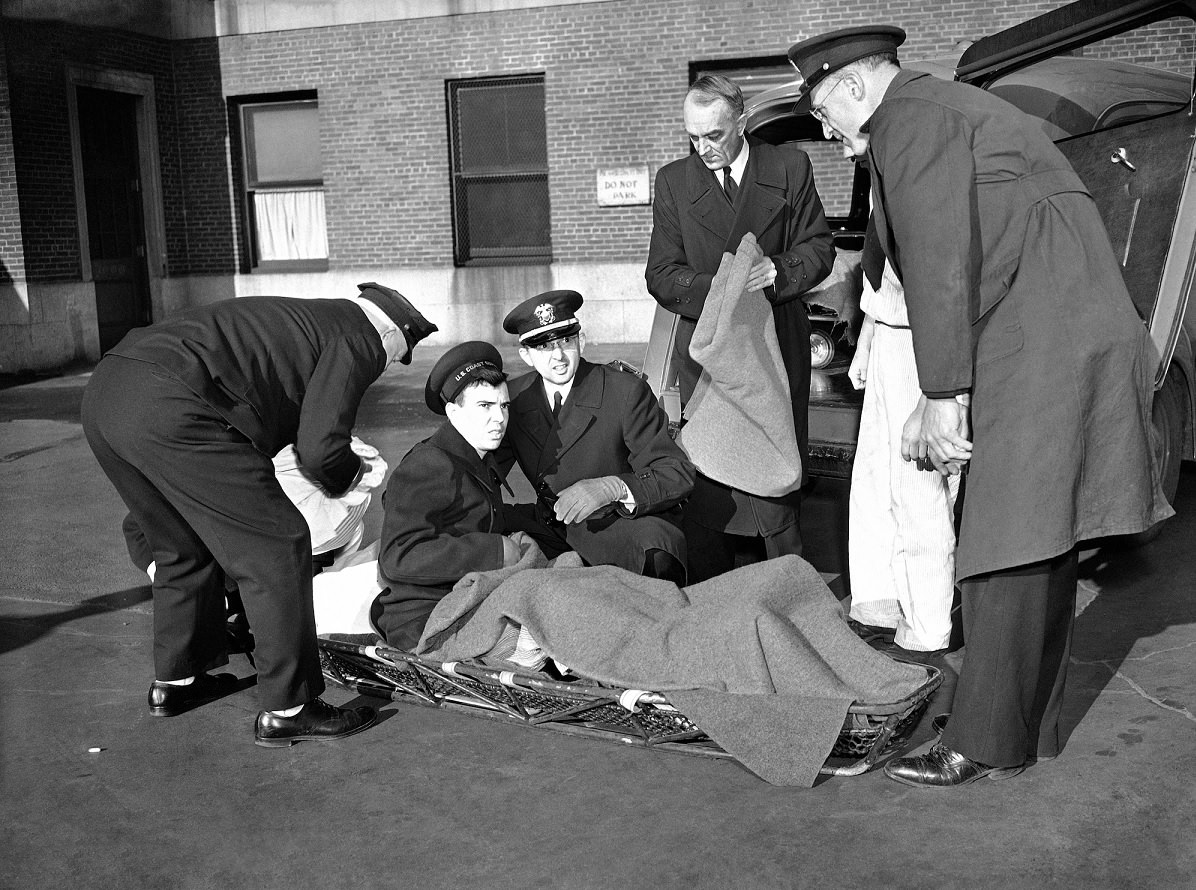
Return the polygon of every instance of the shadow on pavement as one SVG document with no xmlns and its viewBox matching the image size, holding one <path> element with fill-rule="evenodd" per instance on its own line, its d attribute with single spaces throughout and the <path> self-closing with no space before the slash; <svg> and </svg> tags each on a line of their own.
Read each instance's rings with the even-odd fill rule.
<svg viewBox="0 0 1196 890">
<path fill-rule="evenodd" d="M 117 611 L 150 601 L 152 596 L 149 586 L 141 586 L 90 598 L 70 608 L 41 615 L 21 616 L 0 613 L 0 654 L 16 650 L 32 643 L 63 625 L 104 612 Z"/>
</svg>

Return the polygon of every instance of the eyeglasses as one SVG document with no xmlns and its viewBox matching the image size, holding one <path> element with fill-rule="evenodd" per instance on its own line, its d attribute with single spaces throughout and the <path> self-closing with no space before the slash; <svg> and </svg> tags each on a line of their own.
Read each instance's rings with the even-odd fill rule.
<svg viewBox="0 0 1196 890">
<path fill-rule="evenodd" d="M 575 334 L 536 344 L 530 347 L 534 350 L 541 353 L 549 353 L 554 351 L 559 347 L 562 349 L 571 349 L 577 342 L 579 336 Z"/>
<path fill-rule="evenodd" d="M 825 113 L 825 106 L 827 101 L 837 88 L 843 82 L 845 78 L 840 78 L 825 95 L 823 101 L 817 105 L 811 105 L 810 110 L 810 114 L 821 123 L 826 124 L 828 123 Z"/>
</svg>

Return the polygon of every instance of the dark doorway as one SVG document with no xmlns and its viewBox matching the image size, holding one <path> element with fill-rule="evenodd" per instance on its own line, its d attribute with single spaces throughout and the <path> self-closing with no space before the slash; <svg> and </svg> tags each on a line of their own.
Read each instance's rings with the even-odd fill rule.
<svg viewBox="0 0 1196 890">
<path fill-rule="evenodd" d="M 77 103 L 90 257 L 96 295 L 100 347 L 103 352 L 118 342 L 130 329 L 148 324 L 151 320 L 138 146 L 137 96 L 78 86 Z"/>
</svg>

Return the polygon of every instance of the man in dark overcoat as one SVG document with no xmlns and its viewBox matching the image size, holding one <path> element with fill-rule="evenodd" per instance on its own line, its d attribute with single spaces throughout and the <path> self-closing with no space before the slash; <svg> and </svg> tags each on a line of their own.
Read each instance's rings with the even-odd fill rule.
<svg viewBox="0 0 1196 890">
<path fill-rule="evenodd" d="M 765 257 L 751 270 L 746 290 L 762 289 L 770 304 L 787 376 L 802 467 L 808 466 L 807 425 L 810 378 L 810 323 L 802 295 L 829 275 L 834 259 L 833 239 L 816 189 L 809 157 L 795 146 L 772 146 L 746 135 L 742 90 L 725 76 L 713 75 L 700 78 L 690 88 L 683 103 L 684 125 L 696 152 L 661 168 L 656 176 L 653 206 L 653 226 L 645 275 L 649 292 L 663 308 L 678 315 L 674 355 L 682 401 L 688 402 L 702 370 L 689 355 L 689 343 L 725 250 L 734 253 L 744 233 L 753 232 Z M 763 539 L 764 555 L 800 554 L 799 490 L 778 498 L 759 497 L 735 490 L 699 474 L 685 516 L 692 583 L 733 568 L 735 553 L 744 542 L 735 538 Z"/>
<path fill-rule="evenodd" d="M 516 564 L 523 550 L 507 532 L 502 495 L 503 476 L 493 456 L 507 429 L 510 403 L 502 359 L 494 345 L 480 341 L 468 341 L 450 349 L 433 367 L 425 388 L 425 402 L 434 413 L 448 417 L 432 436 L 414 446 L 391 474 L 384 497 L 384 516 L 378 559 L 379 583 L 384 587 L 371 608 L 371 621 L 391 645 L 406 650 L 414 649 L 436 604 L 468 573 L 492 570 Z"/>
<path fill-rule="evenodd" d="M 1144 530 L 1172 513 L 1162 494 L 1150 441 L 1151 383 L 1158 361 L 1129 297 L 1098 211 L 1084 185 L 1035 119 L 981 89 L 899 69 L 895 52 L 905 33 L 896 27 L 848 28 L 799 43 L 788 54 L 806 81 L 803 101 L 849 156 L 867 157 L 873 177 L 873 208 L 884 253 L 903 281 L 919 379 L 927 401 L 917 441 L 906 459 L 929 457 L 942 473 L 967 472 L 956 565 L 963 601 L 964 662 L 946 732 L 928 754 L 888 763 L 885 773 L 902 783 L 936 788 L 1014 775 L 1029 761 L 1054 757 L 1060 750 L 1058 723 L 1074 618 L 1078 541 Z"/>
<path fill-rule="evenodd" d="M 232 674 L 209 675 L 206 670 L 226 663 L 224 575 L 236 583 L 256 638 L 255 660 L 261 710 L 255 729 L 255 743 L 268 747 L 288 746 L 297 740 L 338 738 L 366 727 L 375 718 L 370 708 L 339 709 L 319 699 L 324 687 L 316 641 L 312 599 L 312 556 L 308 524 L 278 483 L 272 458 L 285 444 L 294 446 L 300 466 L 333 497 L 355 488 L 371 467 L 351 450 L 351 435 L 362 394 L 393 360 L 408 362 L 415 343 L 436 329 L 399 293 L 370 283 L 359 296 L 333 299 L 250 297 L 220 302 L 129 333 L 98 365 L 83 396 L 82 419 L 88 443 L 149 543 L 156 569 L 153 583 L 155 680 L 148 693 L 151 715 L 172 716 L 236 688 Z"/>
<path fill-rule="evenodd" d="M 512 404 L 509 430 L 498 459 L 505 472 L 516 462 L 537 493 L 536 503 L 515 505 L 509 513 L 551 559 L 568 549 L 577 552 L 588 565 L 616 565 L 634 572 L 685 584 L 685 540 L 680 525 L 680 505 L 693 489 L 695 469 L 669 434 L 667 416 L 647 383 L 634 374 L 582 359 L 584 337 L 576 312 L 584 300 L 576 291 L 558 290 L 537 295 L 515 307 L 504 319 L 504 330 L 519 337 L 521 359 L 534 370 L 510 382 Z"/>
</svg>

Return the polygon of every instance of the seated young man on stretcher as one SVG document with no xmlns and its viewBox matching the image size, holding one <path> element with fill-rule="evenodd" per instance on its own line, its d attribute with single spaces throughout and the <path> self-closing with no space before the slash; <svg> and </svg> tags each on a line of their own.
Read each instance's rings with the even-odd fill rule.
<svg viewBox="0 0 1196 890">
<path fill-rule="evenodd" d="M 508 534 L 501 491 L 505 483 L 493 455 L 506 432 L 510 402 L 501 356 L 492 344 L 470 340 L 451 349 L 432 368 L 425 390 L 425 402 L 432 411 L 448 418 L 430 437 L 414 446 L 392 473 L 383 500 L 385 509 L 378 561 L 378 582 L 385 587 L 372 604 L 370 620 L 391 645 L 408 651 L 415 646 L 434 607 L 465 574 L 515 565 L 532 540 L 522 533 Z"/>
</svg>

